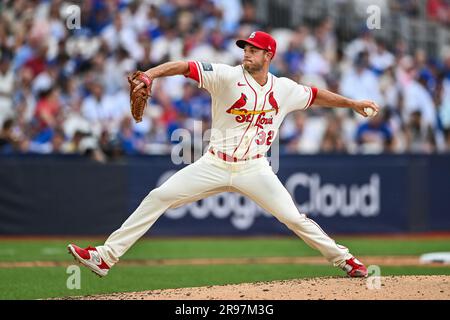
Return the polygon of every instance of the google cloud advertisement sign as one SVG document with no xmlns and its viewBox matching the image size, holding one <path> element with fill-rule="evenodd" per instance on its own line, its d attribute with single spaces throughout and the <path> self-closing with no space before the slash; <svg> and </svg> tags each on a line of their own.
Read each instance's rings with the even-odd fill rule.
<svg viewBox="0 0 450 320">
<path fill-rule="evenodd" d="M 294 198 L 300 211 L 314 215 L 328 217 L 340 216 L 345 217 L 359 216 L 366 217 L 374 217 L 380 214 L 380 178 L 379 174 L 371 174 L 367 182 L 360 185 L 354 183 L 349 185 L 343 184 L 323 183 L 321 176 L 316 173 L 308 174 L 300 172 L 290 175 L 285 183 L 287 190 L 294 196 L 297 192 L 297 187 L 302 191 L 298 192 L 308 197 L 308 199 L 303 201 L 297 200 L 297 197 Z"/>
<path fill-rule="evenodd" d="M 406 170 L 392 166 L 373 168 L 369 171 L 362 166 L 344 166 L 338 170 L 319 165 L 301 168 L 296 164 L 291 167 L 281 165 L 278 176 L 292 197 L 299 211 L 319 223 L 326 232 L 346 234 L 359 233 L 402 232 L 408 228 L 407 208 Z M 171 235 L 179 234 L 184 235 L 247 235 L 294 234 L 279 221 L 248 198 L 238 193 L 222 193 L 193 203 L 169 210 L 158 220 L 158 226 L 152 229 L 152 234 Z M 176 171 L 168 171 L 159 177 L 159 185 Z"/>
</svg>

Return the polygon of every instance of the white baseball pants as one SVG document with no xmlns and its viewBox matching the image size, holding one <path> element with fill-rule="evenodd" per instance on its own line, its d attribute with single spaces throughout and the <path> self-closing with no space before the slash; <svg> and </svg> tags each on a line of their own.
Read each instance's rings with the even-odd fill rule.
<svg viewBox="0 0 450 320">
<path fill-rule="evenodd" d="M 146 196 L 138 207 L 119 229 L 112 233 L 103 245 L 96 248 L 109 266 L 113 266 L 139 238 L 143 236 L 162 214 L 168 209 L 178 207 L 221 192 L 238 192 L 250 198 L 262 208 L 273 215 L 313 248 L 319 250 L 325 258 L 336 266 L 344 264 L 346 260 L 352 257 L 348 249 L 335 243 L 316 223 L 299 212 L 291 196 L 270 167 L 268 160 L 264 157 L 243 162 L 226 162 L 207 152 L 200 159 L 177 172 L 159 187 L 153 190 Z"/>
</svg>

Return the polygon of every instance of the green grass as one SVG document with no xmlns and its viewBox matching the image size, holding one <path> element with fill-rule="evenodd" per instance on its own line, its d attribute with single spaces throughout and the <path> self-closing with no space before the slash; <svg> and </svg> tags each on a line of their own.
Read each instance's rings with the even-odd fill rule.
<svg viewBox="0 0 450 320">
<path fill-rule="evenodd" d="M 81 270 L 81 290 L 69 290 L 66 286 L 67 276 L 66 269 L 61 267 L 45 268 L 1 269 L 0 299 L 33 299 L 68 296 L 75 296 L 116 292 L 137 291 L 171 288 L 231 284 L 247 282 L 281 280 L 300 278 L 307 278 L 319 276 L 344 276 L 341 271 L 330 266 L 294 265 L 216 265 L 212 266 L 162 266 L 142 267 L 118 266 L 106 277 L 101 279 L 83 268 Z M 427 268 L 423 267 L 381 267 L 382 275 L 399 275 L 412 274 L 417 275 L 440 274 L 450 275 L 450 268 L 446 267 Z"/>
<path fill-rule="evenodd" d="M 230 239 L 174 240 L 149 239 L 141 240 L 127 252 L 123 259 L 156 259 L 189 258 L 274 257 L 318 256 L 318 252 L 310 248 L 303 242 L 296 238 L 270 238 L 268 239 L 240 239 L 234 240 Z M 348 247 L 356 255 L 419 255 L 426 252 L 445 251 L 450 251 L 450 239 L 401 240 L 389 239 L 372 239 L 338 238 L 337 242 Z M 66 247 L 69 242 L 73 242 L 80 246 L 95 245 L 100 244 L 84 241 L 51 240 L 43 241 L 32 240 L 26 241 L 0 241 L 0 261 L 67 261 L 71 259 L 67 252 Z"/>
<path fill-rule="evenodd" d="M 331 266 L 323 265 L 253 265 L 169 266 L 126 266 L 119 263 L 106 278 L 100 279 L 85 268 L 81 268 L 81 290 L 68 290 L 65 284 L 69 276 L 65 267 L 41 268 L 0 268 L 0 299 L 30 299 L 129 291 L 225 284 L 259 281 L 266 281 L 307 277 L 328 276 L 343 276 L 342 271 Z M 124 260 L 132 259 L 211 258 L 244 257 L 276 257 L 313 256 L 319 254 L 295 238 L 270 238 L 268 239 L 237 239 L 233 240 L 217 239 L 184 239 L 172 240 L 150 239 L 141 240 L 124 256 Z M 388 239 L 348 238 L 338 239 L 338 243 L 348 246 L 355 255 L 415 255 L 435 251 L 450 251 L 450 241 L 446 239 L 406 240 Z M 22 241 L 0 241 L 0 262 L 11 261 L 68 261 L 67 265 L 74 263 L 72 257 L 66 253 L 67 242 L 74 242 L 82 246 L 99 244 L 85 241 L 49 240 L 36 240 Z M 450 274 L 450 267 L 394 267 L 382 266 L 382 275 L 423 274 Z"/>
</svg>

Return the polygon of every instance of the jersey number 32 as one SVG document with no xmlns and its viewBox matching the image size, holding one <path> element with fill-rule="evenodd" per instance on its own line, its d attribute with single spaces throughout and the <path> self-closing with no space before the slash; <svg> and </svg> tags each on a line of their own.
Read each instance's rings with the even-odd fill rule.
<svg viewBox="0 0 450 320">
<path fill-rule="evenodd" d="M 266 134 L 265 130 L 258 133 L 258 138 L 257 136 L 256 143 L 259 145 L 264 145 L 262 144 L 270 145 L 274 136 L 274 130 L 271 130 Z"/>
</svg>

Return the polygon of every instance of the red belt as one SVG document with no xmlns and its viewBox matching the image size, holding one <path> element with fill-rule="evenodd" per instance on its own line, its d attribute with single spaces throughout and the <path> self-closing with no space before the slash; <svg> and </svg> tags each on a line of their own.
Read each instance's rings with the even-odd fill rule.
<svg viewBox="0 0 450 320">
<path fill-rule="evenodd" d="M 239 159 L 235 157 L 229 156 L 229 155 L 217 150 L 217 155 L 216 152 L 211 148 L 210 147 L 209 152 L 212 154 L 218 157 L 224 161 L 229 162 L 237 162 L 250 160 L 260 158 L 264 156 L 260 154 L 258 154 L 252 157 L 243 159 Z"/>
</svg>

